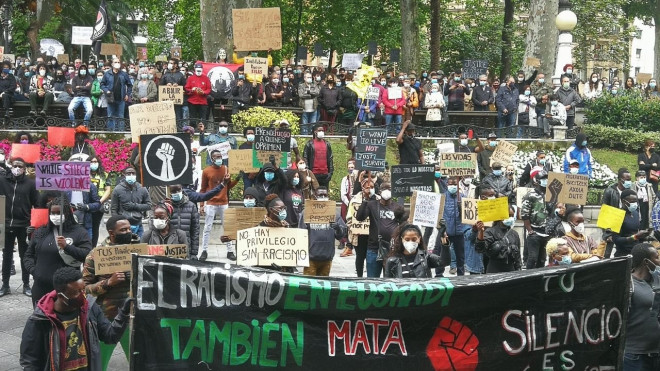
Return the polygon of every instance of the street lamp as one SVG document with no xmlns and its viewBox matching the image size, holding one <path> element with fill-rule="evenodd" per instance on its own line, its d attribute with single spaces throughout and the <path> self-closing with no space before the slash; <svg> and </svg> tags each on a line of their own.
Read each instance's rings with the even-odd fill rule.
<svg viewBox="0 0 660 371">
<path fill-rule="evenodd" d="M 571 32 L 577 25 L 577 16 L 570 9 L 570 0 L 559 0 L 559 11 L 555 21 L 556 26 L 560 32 L 558 38 L 558 45 L 555 72 L 552 81 L 555 86 L 559 86 L 561 83 L 560 78 L 563 73 L 563 67 L 567 64 L 572 64 L 572 44 L 573 40 Z"/>
</svg>

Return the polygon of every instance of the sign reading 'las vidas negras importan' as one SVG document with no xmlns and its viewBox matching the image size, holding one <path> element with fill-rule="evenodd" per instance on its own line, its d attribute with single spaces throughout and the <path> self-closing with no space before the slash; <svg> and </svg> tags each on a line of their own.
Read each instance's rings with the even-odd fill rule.
<svg viewBox="0 0 660 371">
<path fill-rule="evenodd" d="M 622 366 L 626 317 L 628 308 L 631 264 L 628 258 L 618 258 L 589 263 L 469 277 L 422 279 L 379 279 L 312 277 L 219 263 L 190 261 L 157 256 L 133 255 L 131 281 L 136 303 L 131 342 L 132 346 L 131 370 L 199 370 L 275 368 L 285 370 L 541 370 L 619 370 Z"/>
</svg>

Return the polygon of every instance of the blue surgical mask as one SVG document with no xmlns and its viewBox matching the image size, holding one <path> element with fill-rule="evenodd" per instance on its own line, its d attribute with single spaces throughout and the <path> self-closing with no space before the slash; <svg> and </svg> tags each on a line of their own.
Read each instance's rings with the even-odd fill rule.
<svg viewBox="0 0 660 371">
<path fill-rule="evenodd" d="M 431 83 L 433 84 L 438 83 L 438 80 L 436 79 L 431 79 Z"/>
<path fill-rule="evenodd" d="M 171 196 L 172 201 L 178 202 L 182 200 L 183 196 L 183 194 L 182 192 L 178 192 L 176 193 L 172 193 Z"/>
<path fill-rule="evenodd" d="M 93 171 L 97 171 L 99 167 L 99 164 L 97 163 L 91 163 L 90 166 L 90 170 Z"/>
<path fill-rule="evenodd" d="M 245 77 L 245 75 L 241 74 L 239 74 L 238 77 L 240 79 L 244 79 Z"/>
<path fill-rule="evenodd" d="M 218 130 L 220 134 L 227 134 L 228 131 L 228 127 L 224 126 L 220 126 Z"/>
<path fill-rule="evenodd" d="M 274 172 L 268 171 L 266 172 L 264 172 L 264 176 L 265 180 L 269 182 L 273 180 L 274 180 L 275 176 Z"/>
<path fill-rule="evenodd" d="M 284 221 L 287 217 L 287 211 L 288 210 L 284 209 L 279 212 L 278 217 L 280 221 Z"/>
<path fill-rule="evenodd" d="M 250 142 L 254 142 L 255 136 L 254 134 L 248 134 L 246 137 L 247 141 Z"/>
<path fill-rule="evenodd" d="M 493 147 L 497 146 L 497 141 L 490 141 L 489 144 L 492 148 Z"/>
<path fill-rule="evenodd" d="M 422 77 L 426 78 L 428 75 L 427 73 L 422 73 Z"/>
<path fill-rule="evenodd" d="M 623 182 L 623 187 L 626 189 L 630 189 L 632 186 L 632 182 L 633 181 L 627 180 Z"/>
<path fill-rule="evenodd" d="M 503 220 L 502 222 L 505 226 L 509 227 L 513 226 L 515 222 L 515 218 L 514 217 L 510 217 L 508 218 Z"/>
<path fill-rule="evenodd" d="M 572 259 L 570 255 L 563 255 L 561 261 L 558 262 L 560 266 L 561 265 L 569 265 L 572 263 Z"/>
<path fill-rule="evenodd" d="M 214 165 L 219 166 L 221 166 L 223 164 L 223 160 L 221 159 L 218 159 L 214 160 Z"/>
<path fill-rule="evenodd" d="M 255 207 L 256 205 L 256 199 L 244 199 L 244 206 L 249 208 L 251 207 Z"/>
<path fill-rule="evenodd" d="M 647 182 L 646 178 L 641 178 L 638 180 L 638 184 L 641 186 L 645 186 L 647 183 Z"/>
<path fill-rule="evenodd" d="M 545 157 L 544 159 L 540 159 L 539 162 L 541 165 L 545 165 L 546 161 Z"/>
<path fill-rule="evenodd" d="M 548 186 L 547 185 L 548 180 L 546 179 L 542 179 L 539 181 L 539 185 L 544 188 Z"/>
<path fill-rule="evenodd" d="M 628 207 L 628 210 L 632 212 L 637 211 L 638 207 L 638 203 L 634 202 L 636 203 L 630 203 Z"/>
<path fill-rule="evenodd" d="M 587 142 L 588 143 L 586 140 L 582 142 L 582 146 L 587 146 Z"/>
<path fill-rule="evenodd" d="M 441 172 L 437 171 L 435 173 L 435 178 L 437 179 L 441 177 Z"/>
<path fill-rule="evenodd" d="M 453 195 L 454 194 L 456 194 L 458 189 L 457 185 L 448 185 L 448 187 L 447 188 L 449 193 Z"/>
<path fill-rule="evenodd" d="M 126 175 L 125 178 L 126 182 L 130 185 L 134 184 L 136 181 L 136 175 Z"/>
<path fill-rule="evenodd" d="M 282 80 L 283 82 L 288 83 L 289 82 L 289 78 L 288 77 L 284 77 Z"/>
<path fill-rule="evenodd" d="M 525 91 L 524 94 L 526 96 L 530 96 L 531 92 L 529 91 Z"/>
<path fill-rule="evenodd" d="M 503 172 L 501 171 L 503 170 L 499 169 L 497 170 L 493 170 L 493 175 L 497 176 L 501 176 Z"/>
<path fill-rule="evenodd" d="M 545 81 L 545 79 L 540 79 L 537 81 L 541 84 L 543 84 Z"/>
<path fill-rule="evenodd" d="M 299 184 L 299 178 L 295 178 L 293 180 L 292 178 L 292 183 L 295 187 L 296 186 Z"/>
</svg>

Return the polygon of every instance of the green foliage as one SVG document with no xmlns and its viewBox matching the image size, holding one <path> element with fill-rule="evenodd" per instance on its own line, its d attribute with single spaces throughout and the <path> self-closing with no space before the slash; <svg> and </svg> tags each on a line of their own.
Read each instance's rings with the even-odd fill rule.
<svg viewBox="0 0 660 371">
<path fill-rule="evenodd" d="M 660 131 L 660 100 L 654 99 L 645 99 L 639 92 L 632 92 L 632 93 L 614 96 L 610 94 L 605 94 L 601 97 L 587 103 L 587 107 L 586 118 L 590 124 L 596 124 L 614 128 L 629 129 L 645 131 Z"/>
<path fill-rule="evenodd" d="M 590 124 L 583 127 L 583 131 L 589 138 L 589 145 L 596 148 L 610 149 L 615 148 L 618 150 L 635 153 L 641 149 L 646 139 L 651 139 L 657 142 L 660 141 L 660 132 L 643 132 L 633 129 L 625 129 L 610 127 L 599 125 Z"/>
<path fill-rule="evenodd" d="M 637 155 L 639 148 L 626 152 L 604 148 L 600 149 L 592 147 L 591 152 L 595 160 L 602 164 L 605 164 L 614 172 L 621 168 L 626 168 L 633 172 L 638 169 Z M 590 137 L 590 143 L 592 140 Z"/>
<path fill-rule="evenodd" d="M 242 133 L 245 127 L 254 126 L 252 127 L 261 126 L 259 127 L 269 126 L 273 121 L 285 119 L 289 122 L 292 135 L 300 134 L 299 117 L 290 111 L 282 110 L 273 110 L 261 107 L 253 107 L 248 110 L 242 111 L 236 114 L 232 115 L 233 132 Z"/>
</svg>

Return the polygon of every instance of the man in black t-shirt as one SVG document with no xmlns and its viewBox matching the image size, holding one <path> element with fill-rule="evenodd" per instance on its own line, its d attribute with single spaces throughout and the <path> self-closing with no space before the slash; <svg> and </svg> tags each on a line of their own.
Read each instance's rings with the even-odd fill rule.
<svg viewBox="0 0 660 371">
<path fill-rule="evenodd" d="M 422 150 L 422 145 L 420 140 L 414 137 L 415 128 L 409 119 L 408 120 L 403 123 L 401 130 L 397 136 L 396 141 L 399 150 L 400 164 L 424 164 L 424 158 Z"/>
</svg>

